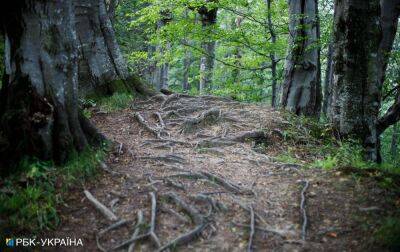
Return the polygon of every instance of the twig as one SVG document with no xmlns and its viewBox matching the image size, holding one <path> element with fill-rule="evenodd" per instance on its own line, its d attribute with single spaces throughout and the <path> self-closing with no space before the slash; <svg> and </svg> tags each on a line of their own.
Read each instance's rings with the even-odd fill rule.
<svg viewBox="0 0 400 252">
<path fill-rule="evenodd" d="M 118 217 L 110 210 L 96 199 L 89 191 L 85 190 L 84 189 L 84 193 L 87 198 L 95 207 L 100 212 L 109 220 L 112 221 L 117 221 L 118 219 Z"/>
<path fill-rule="evenodd" d="M 254 211 L 252 206 L 249 206 L 250 212 L 250 232 L 248 246 L 247 251 L 250 252 L 252 251 L 252 247 L 253 239 L 255 232 L 255 222 Z"/>
<path fill-rule="evenodd" d="M 307 218 L 306 207 L 306 202 L 305 193 L 309 186 L 309 180 L 308 182 L 306 179 L 305 184 L 301 192 L 301 197 L 300 210 L 302 214 L 303 219 L 302 230 L 301 234 L 302 240 L 306 240 L 306 230 L 308 222 Z"/>
</svg>

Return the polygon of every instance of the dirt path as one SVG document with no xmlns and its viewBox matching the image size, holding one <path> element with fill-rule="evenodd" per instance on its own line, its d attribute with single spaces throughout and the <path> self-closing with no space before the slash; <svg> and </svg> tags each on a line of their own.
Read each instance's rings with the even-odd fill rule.
<svg viewBox="0 0 400 252">
<path fill-rule="evenodd" d="M 122 244 L 133 237 L 142 238 L 135 242 L 135 251 L 154 251 L 169 244 L 171 250 L 218 251 L 363 251 L 371 249 L 371 233 L 377 225 L 372 220 L 385 212 L 384 192 L 371 181 L 358 184 L 351 178 L 334 171 L 306 170 L 297 165 L 275 162 L 271 156 L 277 143 L 272 132 L 284 121 L 279 112 L 259 105 L 243 104 L 220 98 L 171 95 L 167 97 L 155 97 L 146 102 L 137 102 L 132 109 L 106 114 L 99 113 L 92 118 L 99 128 L 112 140 L 117 143 L 114 151 L 109 157 L 107 164 L 110 173 L 105 173 L 87 188 L 96 198 L 114 212 L 120 218 L 129 222 L 103 234 L 96 245 L 96 235 L 114 222 L 108 220 L 94 208 L 81 192 L 72 193 L 63 213 L 63 225 L 55 234 L 61 236 L 76 234 L 85 239 L 85 251 L 96 251 L 100 245 L 107 250 L 121 246 L 121 251 L 127 251 L 131 243 Z M 302 193 L 305 200 L 304 209 L 308 220 L 303 229 Z M 143 213 L 143 225 L 136 225 L 138 213 Z M 260 146 L 267 150 L 260 153 Z"/>
</svg>

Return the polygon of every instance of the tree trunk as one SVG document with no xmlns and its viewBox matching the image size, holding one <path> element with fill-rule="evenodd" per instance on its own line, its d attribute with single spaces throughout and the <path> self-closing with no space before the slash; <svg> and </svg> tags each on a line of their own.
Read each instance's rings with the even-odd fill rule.
<svg viewBox="0 0 400 252">
<path fill-rule="evenodd" d="M 381 87 L 378 75 L 378 55 L 381 38 L 380 22 L 380 9 L 379 0 L 370 0 L 366 1 L 354 0 L 347 0 L 343 1 L 336 1 L 335 8 L 334 43 L 334 54 L 333 59 L 335 63 L 334 69 L 333 96 L 332 100 L 331 119 L 340 136 L 345 137 L 351 136 L 361 140 L 365 148 L 366 159 L 373 161 L 380 161 L 379 148 L 379 135 L 375 125 L 378 117 L 380 106 Z"/>
<path fill-rule="evenodd" d="M 190 50 L 191 49 L 186 48 L 184 60 L 183 65 L 183 73 L 182 88 L 184 92 L 186 92 L 190 90 L 189 75 L 190 71 L 190 67 L 192 63 L 192 54 Z M 187 42 L 185 43 L 190 43 L 188 42 Z"/>
<path fill-rule="evenodd" d="M 215 54 L 215 50 L 216 42 L 212 38 L 208 38 L 202 42 L 202 48 L 205 54 L 201 57 L 200 64 L 200 74 L 199 89 L 200 93 L 206 92 L 211 88 L 213 75 Z M 201 6 L 198 10 L 199 15 L 200 13 L 201 22 L 203 29 L 203 33 L 206 34 L 210 32 L 210 30 L 217 20 L 217 16 L 218 8 L 212 8 L 212 9 L 207 6 Z"/>
<path fill-rule="evenodd" d="M 73 0 L 74 4 L 76 20 L 75 24 L 76 28 L 77 38 L 79 42 L 79 87 L 81 96 L 89 96 L 108 95 L 118 91 L 125 91 L 129 92 L 134 91 L 146 94 L 153 94 L 146 87 L 144 83 L 140 82 L 138 78 L 129 74 L 126 63 L 123 57 L 116 39 L 114 30 L 106 8 L 104 0 Z"/>
<path fill-rule="evenodd" d="M 319 36 L 319 29 L 317 0 L 302 0 L 296 1 L 292 0 L 289 2 L 290 22 L 289 28 L 290 34 L 290 43 L 291 47 L 285 65 L 285 77 L 283 85 L 282 102 L 281 100 L 282 107 L 299 115 L 301 114 L 309 116 L 319 116 L 321 104 L 320 71 L 320 62 L 318 42 Z"/>
<path fill-rule="evenodd" d="M 333 43 L 329 43 L 327 59 L 326 65 L 324 85 L 323 100 L 323 102 L 322 111 L 324 115 L 329 115 L 330 106 L 332 98 L 332 92 L 333 72 L 333 59 L 332 61 L 333 55 Z"/>
<path fill-rule="evenodd" d="M 400 129 L 398 123 L 397 123 L 393 125 L 393 131 L 391 143 L 391 149 L 390 149 L 392 160 L 397 160 L 398 154 L 398 142 L 400 138 Z"/>
<path fill-rule="evenodd" d="M 272 89 L 271 104 L 272 108 L 277 106 L 277 62 L 276 56 L 274 51 L 271 51 L 270 55 L 271 65 Z M 270 35 L 271 44 L 274 45 L 276 44 L 276 40 L 277 40 L 276 34 L 272 21 L 272 11 L 271 6 L 272 0 L 265 0 L 267 7 L 267 13 L 268 11 L 267 17 L 267 21 L 268 31 Z"/>
<path fill-rule="evenodd" d="M 3 144 L 0 148 L 0 160 L 13 164 L 23 156 L 34 156 L 41 159 L 53 159 L 59 162 L 65 161 L 71 152 L 81 151 L 90 143 L 99 143 L 103 138 L 78 111 L 78 53 L 76 41 L 74 11 L 71 1 L 44 1 L 25 0 L 3 7 L 1 14 L 6 43 L 5 54 L 6 73 L 0 95 L 0 130 L 3 136 Z"/>
<path fill-rule="evenodd" d="M 378 58 L 379 59 L 378 74 L 380 85 L 383 86 L 386 71 L 396 34 L 400 12 L 400 0 L 380 0 L 381 10 L 381 19 L 382 39 L 380 42 Z"/>
</svg>

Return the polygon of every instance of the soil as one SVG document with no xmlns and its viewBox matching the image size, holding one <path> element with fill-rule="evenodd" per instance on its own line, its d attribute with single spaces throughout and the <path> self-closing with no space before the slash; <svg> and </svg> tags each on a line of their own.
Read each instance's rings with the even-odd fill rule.
<svg viewBox="0 0 400 252">
<path fill-rule="evenodd" d="M 169 96 L 157 96 L 145 101 L 136 101 L 131 108 L 111 113 L 95 112 L 92 120 L 103 133 L 116 144 L 106 160 L 107 169 L 85 185 L 86 189 L 121 219 L 132 221 L 106 233 L 96 242 L 96 235 L 114 222 L 107 219 L 87 199 L 82 190 L 72 191 L 61 210 L 62 224 L 51 236 L 56 237 L 78 237 L 83 239 L 84 248 L 76 251 L 99 251 L 99 245 L 108 250 L 131 238 L 135 230 L 138 210 L 143 212 L 145 224 L 138 230 L 141 235 L 149 231 L 152 209 L 151 194 L 156 196 L 156 218 L 154 232 L 163 246 L 179 236 L 203 226 L 203 230 L 183 244 L 170 246 L 170 250 L 185 251 L 383 251 L 374 241 L 373 235 L 383 217 L 390 215 L 392 210 L 396 207 L 391 193 L 379 187 L 373 178 L 357 178 L 337 170 L 305 169 L 301 165 L 277 162 L 273 157 L 282 152 L 282 141 L 276 132 L 285 120 L 280 112 L 259 104 L 247 104 L 210 96 L 194 97 L 173 94 Z M 157 243 L 148 236 L 135 242 L 135 251 L 157 251 Z M 198 213 L 198 219 L 170 200 L 167 195 L 176 195 Z M 127 251 L 128 245 L 119 251 Z"/>
</svg>

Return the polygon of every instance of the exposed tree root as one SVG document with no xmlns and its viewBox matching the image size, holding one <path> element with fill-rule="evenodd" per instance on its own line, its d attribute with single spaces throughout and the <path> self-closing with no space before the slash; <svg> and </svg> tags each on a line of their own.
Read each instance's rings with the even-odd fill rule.
<svg viewBox="0 0 400 252">
<path fill-rule="evenodd" d="M 140 232 L 141 226 L 143 226 L 141 222 L 142 222 L 143 217 L 138 215 L 138 224 L 135 229 L 134 233 L 131 238 L 117 245 L 113 248 L 111 250 L 113 251 L 118 250 L 125 247 L 129 245 L 129 246 L 133 245 L 133 249 L 135 245 L 134 244 L 136 241 L 149 238 L 156 246 L 158 249 L 161 245 L 159 239 L 155 233 L 156 217 L 157 206 L 156 201 L 156 197 L 154 192 L 150 192 L 151 202 L 151 217 L 149 231 L 146 233 L 142 235 L 138 235 Z M 140 231 L 135 231 L 138 230 Z"/>
<path fill-rule="evenodd" d="M 163 197 L 167 200 L 171 202 L 172 202 L 178 206 L 189 215 L 192 221 L 197 225 L 203 224 L 204 219 L 203 217 L 198 210 L 193 207 L 189 205 L 182 199 L 176 194 L 172 192 L 170 192 L 163 195 L 161 196 Z"/>
<path fill-rule="evenodd" d="M 286 238 L 287 234 L 284 232 L 283 231 L 269 228 L 264 228 L 255 226 L 254 228 L 258 231 L 269 233 L 279 236 L 283 238 Z M 251 227 L 252 226 L 248 225 L 237 223 L 233 223 L 233 225 L 240 227 L 246 228 L 250 229 Z"/>
<path fill-rule="evenodd" d="M 198 237 L 199 237 L 203 230 L 209 226 L 209 223 L 204 223 L 197 226 L 196 227 L 196 228 L 184 234 L 169 242 L 158 250 L 157 251 L 159 252 L 167 250 L 167 249 L 175 247 L 186 244 L 192 241 Z"/>
<path fill-rule="evenodd" d="M 250 232 L 248 245 L 247 250 L 249 252 L 253 251 L 252 250 L 253 243 L 253 239 L 255 232 L 255 222 L 254 211 L 252 206 L 249 206 L 250 212 Z"/>
<path fill-rule="evenodd" d="M 159 112 L 155 112 L 154 114 L 158 121 L 159 121 L 161 130 L 163 130 L 167 127 L 166 126 L 162 117 L 160 113 Z"/>
<path fill-rule="evenodd" d="M 135 239 L 136 238 L 137 238 L 142 228 L 143 228 L 144 222 L 143 212 L 140 209 L 137 214 L 137 223 L 135 227 L 134 233 L 133 233 L 131 238 Z M 135 241 L 129 245 L 128 252 L 133 252 L 135 248 L 136 244 Z"/>
<path fill-rule="evenodd" d="M 151 127 L 139 113 L 135 113 L 134 116 L 134 117 L 138 122 L 141 125 L 150 133 L 154 135 L 157 138 L 161 138 L 161 132 L 158 130 Z"/>
<path fill-rule="evenodd" d="M 198 128 L 198 127 L 206 125 L 217 122 L 219 118 L 220 118 L 222 113 L 220 109 L 218 108 L 213 108 L 203 112 L 199 117 L 186 119 L 183 123 L 181 130 L 181 132 L 186 133 L 188 133 L 192 132 Z"/>
<path fill-rule="evenodd" d="M 98 249 L 104 252 L 107 251 L 101 244 L 100 242 L 100 238 L 105 234 L 110 231 L 125 225 L 129 224 L 131 221 L 121 219 L 123 220 L 121 220 L 117 222 L 112 224 L 104 229 L 103 229 L 96 234 L 96 242 Z"/>
<path fill-rule="evenodd" d="M 206 172 L 197 172 L 199 173 L 193 172 L 190 172 L 186 173 L 181 173 L 168 176 L 171 177 L 179 177 L 189 179 L 196 179 L 194 180 L 204 179 L 212 182 L 213 183 L 218 185 L 233 193 L 240 194 L 249 194 L 254 195 L 253 191 L 249 189 L 245 189 L 238 186 L 219 177 L 210 173 Z"/>
<path fill-rule="evenodd" d="M 309 186 L 309 181 L 306 180 L 303 188 L 301 192 L 301 198 L 300 209 L 302 216 L 303 219 L 301 236 L 302 240 L 306 241 L 306 229 L 308 224 L 306 208 L 306 202 L 305 193 Z"/>
<path fill-rule="evenodd" d="M 87 198 L 98 211 L 103 214 L 104 217 L 111 221 L 117 221 L 118 219 L 118 217 L 110 210 L 104 205 L 97 200 L 89 191 L 85 190 L 84 189 L 84 193 Z"/>
<path fill-rule="evenodd" d="M 154 157 L 150 156 L 137 157 L 137 159 L 143 159 L 150 160 L 161 161 L 171 163 L 178 163 L 182 164 L 186 163 L 186 160 L 183 158 L 179 156 L 171 154 L 169 154 L 162 156 L 158 156 Z"/>
<path fill-rule="evenodd" d="M 156 218 L 157 207 L 156 196 L 154 192 L 151 192 L 150 194 L 152 205 L 151 209 L 151 214 L 150 229 L 149 234 L 151 239 L 155 244 L 157 247 L 157 248 L 161 247 L 161 244 L 155 232 Z"/>
<path fill-rule="evenodd" d="M 198 142 L 196 146 L 199 147 L 208 147 L 208 148 L 212 147 L 229 146 L 234 145 L 237 143 L 242 143 L 248 141 L 254 141 L 257 143 L 265 143 L 268 139 L 267 134 L 263 131 L 247 131 L 235 136 L 228 137 L 224 137 L 213 139 L 206 139 Z"/>
<path fill-rule="evenodd" d="M 188 223 L 189 221 L 179 213 L 172 209 L 164 207 L 161 207 L 160 210 L 164 212 L 174 216 L 179 220 L 184 223 Z"/>
</svg>

